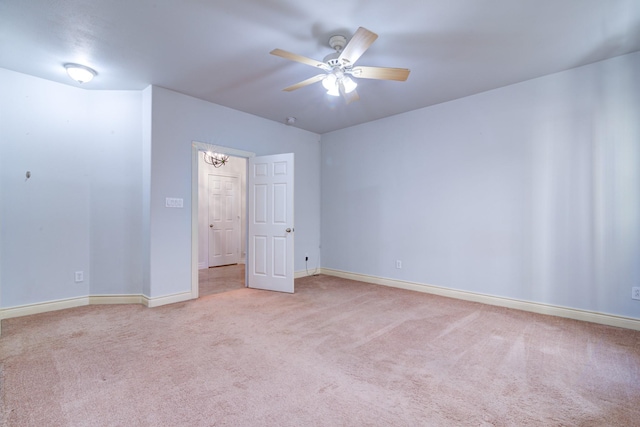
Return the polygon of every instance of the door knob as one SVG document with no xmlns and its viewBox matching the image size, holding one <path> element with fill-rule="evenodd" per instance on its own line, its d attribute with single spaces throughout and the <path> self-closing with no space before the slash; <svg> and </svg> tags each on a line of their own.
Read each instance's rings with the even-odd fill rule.
<svg viewBox="0 0 640 427">
<path fill-rule="evenodd" d="M 285 231 L 288 233 L 289 233 L 293 230 L 291 228 L 287 228 Z"/>
<path fill-rule="evenodd" d="M 209 227 L 212 228 L 213 228 L 213 224 L 210 224 Z"/>
</svg>

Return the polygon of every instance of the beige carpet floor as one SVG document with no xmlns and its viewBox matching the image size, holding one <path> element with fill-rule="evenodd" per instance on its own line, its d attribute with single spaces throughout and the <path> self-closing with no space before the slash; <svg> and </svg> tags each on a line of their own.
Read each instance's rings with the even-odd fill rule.
<svg viewBox="0 0 640 427">
<path fill-rule="evenodd" d="M 58 312 L 4 320 L 0 342 L 0 421 L 6 426 L 527 426 L 640 426 L 640 332 L 517 311 L 318 275 L 297 280 L 295 295 L 245 289 L 215 294 L 193 301 L 150 309 L 135 305 L 82 307 Z"/>
</svg>

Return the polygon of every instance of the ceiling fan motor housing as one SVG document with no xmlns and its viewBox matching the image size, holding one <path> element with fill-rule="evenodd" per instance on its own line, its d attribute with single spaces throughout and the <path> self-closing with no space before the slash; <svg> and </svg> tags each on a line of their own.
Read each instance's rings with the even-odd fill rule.
<svg viewBox="0 0 640 427">
<path fill-rule="evenodd" d="M 338 67 L 342 67 L 343 65 L 339 58 L 340 54 L 344 48 L 346 44 L 347 40 L 345 36 L 339 35 L 335 35 L 329 38 L 329 45 L 337 51 L 325 56 L 322 62 L 324 62 L 333 68 Z"/>
<path fill-rule="evenodd" d="M 335 35 L 330 37 L 329 41 L 329 45 L 338 52 L 342 51 L 346 45 L 346 37 L 341 35 Z"/>
<path fill-rule="evenodd" d="M 334 52 L 324 57 L 323 62 L 327 64 L 332 68 L 339 67 L 342 65 L 340 60 L 339 59 L 339 52 Z"/>
</svg>

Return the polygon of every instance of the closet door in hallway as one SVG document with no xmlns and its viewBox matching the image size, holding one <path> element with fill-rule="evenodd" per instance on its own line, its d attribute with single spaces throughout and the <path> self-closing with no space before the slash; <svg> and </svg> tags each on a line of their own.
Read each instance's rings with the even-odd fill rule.
<svg viewBox="0 0 640 427">
<path fill-rule="evenodd" d="M 233 264 L 238 262 L 239 255 L 238 251 L 240 236 L 240 219 L 238 189 L 238 177 L 209 174 L 208 180 L 208 207 L 209 229 L 209 267 Z"/>
</svg>

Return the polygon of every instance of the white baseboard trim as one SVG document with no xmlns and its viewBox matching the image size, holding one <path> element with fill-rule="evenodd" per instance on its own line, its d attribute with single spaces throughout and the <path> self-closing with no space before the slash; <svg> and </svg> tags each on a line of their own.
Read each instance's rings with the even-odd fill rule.
<svg viewBox="0 0 640 427">
<path fill-rule="evenodd" d="M 132 295 L 93 295 L 89 296 L 89 305 L 101 305 L 124 304 L 143 304 L 143 299 L 146 298 L 142 295 Z"/>
<path fill-rule="evenodd" d="M 181 302 L 193 299 L 192 296 L 191 291 L 185 292 L 171 295 L 156 297 L 152 297 L 142 296 L 142 304 L 150 308 Z"/>
<path fill-rule="evenodd" d="M 318 273 L 352 280 L 432 294 L 453 298 L 554 316 L 567 318 L 635 330 L 640 330 L 640 319 L 619 316 L 596 312 L 493 296 L 457 290 L 424 284 L 361 274 L 326 268 L 322 268 Z M 97 295 L 80 297 L 12 307 L 0 309 L 0 319 L 6 319 L 95 304 L 142 304 L 150 308 L 186 301 L 192 299 L 191 291 L 182 293 L 158 297 L 148 297 L 144 295 Z M 294 273 L 294 278 L 300 278 L 308 276 L 307 271 L 299 271 Z"/>
<path fill-rule="evenodd" d="M 619 316 L 596 312 L 546 304 L 513 299 L 457 290 L 424 284 L 361 274 L 326 268 L 322 268 L 322 274 L 369 283 L 438 295 L 458 299 L 476 302 L 548 315 L 612 326 L 635 330 L 640 330 L 640 319 Z"/>
<path fill-rule="evenodd" d="M 302 278 L 305 277 L 313 275 L 313 272 L 309 272 L 309 274 L 308 275 L 306 270 L 301 270 L 303 271 L 298 271 L 294 272 L 294 279 Z"/>
<path fill-rule="evenodd" d="M 54 311 L 83 306 L 89 305 L 89 297 L 85 296 L 83 297 L 79 297 L 45 302 L 11 307 L 0 309 L 0 319 L 6 319 Z"/>
<path fill-rule="evenodd" d="M 296 271 L 294 274 L 294 279 L 305 277 L 322 274 L 322 268 L 318 267 L 313 267 L 315 268 L 302 270 L 300 271 Z"/>
<path fill-rule="evenodd" d="M 151 298 L 144 295 L 137 294 L 129 295 L 94 295 L 67 299 L 44 302 L 0 309 L 0 320 L 60 310 L 88 305 L 129 304 L 142 304 L 150 308 L 156 307 L 192 299 L 191 291 L 172 295 Z"/>
</svg>

